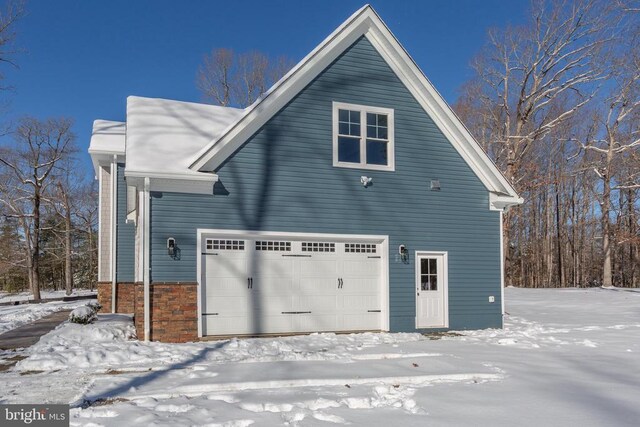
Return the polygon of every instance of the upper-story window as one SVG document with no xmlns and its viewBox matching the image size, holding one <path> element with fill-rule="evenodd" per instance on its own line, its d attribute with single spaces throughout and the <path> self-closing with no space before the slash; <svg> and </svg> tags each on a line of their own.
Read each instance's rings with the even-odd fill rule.
<svg viewBox="0 0 640 427">
<path fill-rule="evenodd" d="M 333 166 L 342 167 L 394 171 L 394 118 L 392 109 L 334 102 L 333 107 Z"/>
</svg>

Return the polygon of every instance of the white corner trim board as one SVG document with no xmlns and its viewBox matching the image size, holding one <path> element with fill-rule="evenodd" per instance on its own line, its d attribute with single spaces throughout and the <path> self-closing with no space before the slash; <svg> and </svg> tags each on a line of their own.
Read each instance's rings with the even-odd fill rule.
<svg viewBox="0 0 640 427">
<path fill-rule="evenodd" d="M 117 188 L 118 184 L 117 175 L 117 155 L 114 154 L 112 160 L 110 168 L 111 188 L 111 209 L 110 218 L 111 222 L 110 227 L 110 263 L 111 287 L 111 303 L 112 313 L 116 313 L 116 306 L 117 298 L 116 294 L 117 290 Z"/>
<path fill-rule="evenodd" d="M 514 205 L 522 203 L 514 188 L 482 149 L 469 132 L 373 9 L 367 4 L 348 19 L 259 99 L 232 125 L 217 139 L 211 142 L 195 156 L 190 168 L 195 171 L 215 170 L 252 135 L 343 52 L 361 36 L 365 36 L 378 51 L 399 78 L 406 86 L 468 164 L 490 192 L 500 195 L 502 205 Z"/>
</svg>

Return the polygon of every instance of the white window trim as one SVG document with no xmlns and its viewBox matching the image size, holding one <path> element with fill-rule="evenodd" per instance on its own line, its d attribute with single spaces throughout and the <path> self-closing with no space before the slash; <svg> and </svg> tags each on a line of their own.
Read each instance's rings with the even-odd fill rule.
<svg viewBox="0 0 640 427">
<path fill-rule="evenodd" d="M 339 167 L 371 170 L 390 171 L 395 171 L 394 129 L 394 110 L 387 108 L 337 102 L 333 101 L 332 117 L 333 125 L 332 129 L 333 147 L 333 167 Z M 360 140 L 361 163 L 341 162 L 338 159 L 338 143 L 339 117 L 338 110 L 359 110 L 361 115 L 360 124 L 361 129 Z M 388 165 L 375 165 L 366 163 L 366 113 L 384 114 L 388 116 L 388 154 Z"/>
</svg>

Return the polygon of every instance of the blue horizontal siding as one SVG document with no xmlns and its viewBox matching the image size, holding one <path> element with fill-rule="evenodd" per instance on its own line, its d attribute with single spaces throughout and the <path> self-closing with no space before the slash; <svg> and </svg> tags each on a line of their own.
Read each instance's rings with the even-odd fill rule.
<svg viewBox="0 0 640 427">
<path fill-rule="evenodd" d="M 117 225 L 116 234 L 117 238 L 116 243 L 116 280 L 119 282 L 128 282 L 130 283 L 134 281 L 135 255 L 135 225 L 132 223 L 126 224 L 127 206 L 127 187 L 124 175 L 124 165 L 118 163 L 117 170 Z"/>
<path fill-rule="evenodd" d="M 221 166 L 217 172 L 228 195 L 196 195 L 173 193 L 152 193 L 152 281 L 196 281 L 196 228 L 205 228 L 383 235 L 390 235 L 390 328 L 395 331 L 409 331 L 415 329 L 414 250 L 449 251 L 449 300 L 450 328 L 501 327 L 499 236 L 499 214 L 490 210 L 487 190 L 438 128 L 367 40 L 362 37 L 310 84 Z M 334 168 L 332 164 L 332 101 L 393 108 L 395 119 L 395 172 Z M 168 258 L 164 248 L 167 237 L 176 237 L 180 251 L 180 260 Z M 406 245 L 412 255 L 408 264 L 401 263 L 395 256 L 399 244 Z M 361 174 L 373 177 L 373 185 L 365 189 L 360 183 Z M 430 181 L 433 177 L 440 180 L 442 191 L 430 191 Z M 494 304 L 487 303 L 490 295 L 497 297 Z"/>
</svg>

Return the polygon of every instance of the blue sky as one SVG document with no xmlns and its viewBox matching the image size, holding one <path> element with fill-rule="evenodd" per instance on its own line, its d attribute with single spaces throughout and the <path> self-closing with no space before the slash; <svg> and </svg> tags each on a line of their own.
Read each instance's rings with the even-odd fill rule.
<svg viewBox="0 0 640 427">
<path fill-rule="evenodd" d="M 42 118 L 65 116 L 73 118 L 80 148 L 85 154 L 90 140 L 92 121 L 97 118 L 124 120 L 126 95 L 134 95 L 200 102 L 201 97 L 195 86 L 195 74 L 204 54 L 219 46 L 239 51 L 258 50 L 273 56 L 285 55 L 297 62 L 364 3 L 350 0 L 296 1 L 272 0 L 194 1 L 142 0 L 130 1 L 30 0 L 27 5 L 28 15 L 18 24 L 17 46 L 25 51 L 14 58 L 20 69 L 1 69 L 14 91 L 0 95 L 10 102 L 7 120 L 27 114 Z M 482 46 L 489 28 L 523 23 L 528 3 L 524 0 L 420 0 L 414 1 L 380 0 L 370 2 L 447 101 L 454 103 L 460 86 L 471 76 L 469 62 Z M 83 155 L 87 173 L 91 173 L 89 156 Z"/>
</svg>

